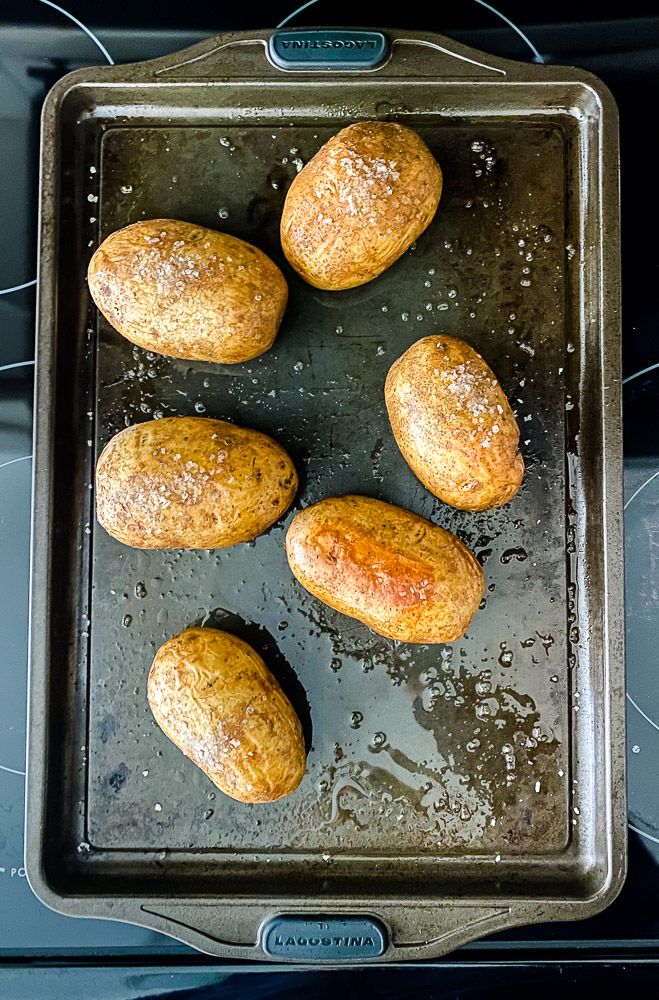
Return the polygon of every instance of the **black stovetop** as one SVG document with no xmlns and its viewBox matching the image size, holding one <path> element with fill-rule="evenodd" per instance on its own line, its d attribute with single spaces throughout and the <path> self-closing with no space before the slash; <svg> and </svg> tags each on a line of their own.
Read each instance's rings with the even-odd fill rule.
<svg viewBox="0 0 659 1000">
<path fill-rule="evenodd" d="M 176 50 L 222 29 L 260 26 L 285 19 L 296 3 L 226 13 L 218 7 L 216 19 L 197 11 L 196 22 L 176 5 L 154 0 L 133 0 L 128 11 L 121 0 L 109 0 L 100 8 L 91 0 L 63 1 L 70 13 L 98 33 L 96 42 L 47 0 L 5 0 L 0 13 L 0 326 L 0 656 L 3 684 L 0 720 L 0 959 L 42 956 L 109 960 L 195 962 L 197 987 L 214 981 L 200 957 L 170 939 L 126 925 L 68 919 L 47 911 L 31 894 L 22 865 L 25 724 L 34 303 L 39 108 L 49 87 L 70 68 L 104 62 L 103 48 L 117 63 L 146 58 Z M 621 117 L 623 220 L 623 348 L 624 352 L 626 580 L 630 861 L 628 881 L 619 899 L 605 913 L 591 921 L 518 930 L 468 946 L 442 962 L 443 968 L 537 957 L 570 959 L 609 956 L 659 957 L 659 783 L 657 779 L 659 736 L 659 441 L 654 424 L 659 386 L 659 304 L 659 257 L 652 236 L 659 228 L 659 206 L 652 190 L 655 143 L 652 112 L 659 98 L 659 18 L 655 4 L 626 3 L 624 19 L 599 20 L 594 4 L 540 2 L 529 15 L 522 4 L 499 0 L 497 5 L 513 20 L 517 20 L 546 61 L 576 64 L 601 76 L 615 94 Z M 458 14 L 439 6 L 396 18 L 396 26 L 439 31 L 496 54 L 522 59 L 534 57 L 522 38 L 476 0 L 470 0 Z M 381 24 L 382 15 L 375 4 L 319 3 L 292 23 Z M 17 979 L 5 994 L 0 971 L 0 995 L 23 996 Z M 176 989 L 186 991 L 191 984 L 180 980 Z M 30 995 L 48 996 L 41 986 Z"/>
</svg>

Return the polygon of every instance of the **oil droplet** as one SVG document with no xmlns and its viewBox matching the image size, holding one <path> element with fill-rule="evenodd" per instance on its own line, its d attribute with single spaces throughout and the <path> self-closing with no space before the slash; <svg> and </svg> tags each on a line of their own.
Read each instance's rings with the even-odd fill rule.
<svg viewBox="0 0 659 1000">
<path fill-rule="evenodd" d="M 123 626 L 127 628 L 131 625 L 132 621 L 132 617 L 130 614 L 126 614 L 123 618 L 122 622 Z"/>
<path fill-rule="evenodd" d="M 197 401 L 194 405 L 194 408 L 196 412 L 201 414 L 202 413 L 206 412 L 206 407 L 201 401 Z"/>
<path fill-rule="evenodd" d="M 342 665 L 342 661 L 337 658 L 333 658 L 330 662 L 330 667 L 333 672 L 336 672 L 340 670 Z"/>
<path fill-rule="evenodd" d="M 475 739 L 469 740 L 466 744 L 466 750 L 471 753 L 475 752 L 480 746 L 480 742 L 477 738 L 473 738 Z"/>
<path fill-rule="evenodd" d="M 227 208 L 223 207 L 219 209 L 218 213 L 218 217 L 221 219 L 227 219 L 229 214 Z"/>
<path fill-rule="evenodd" d="M 475 689 L 476 693 L 482 697 L 491 693 L 492 689 L 492 685 L 490 681 L 482 679 L 476 682 Z"/>
<path fill-rule="evenodd" d="M 204 820 L 209 820 L 214 814 L 214 809 L 210 808 L 205 811 L 204 816 Z"/>
<path fill-rule="evenodd" d="M 513 663 L 514 659 L 514 654 L 512 650 L 504 649 L 500 654 L 498 661 L 501 666 L 505 668 L 511 667 Z"/>
<path fill-rule="evenodd" d="M 363 721 L 363 715 L 360 711 L 355 711 L 351 713 L 350 724 L 351 728 L 355 729 L 359 729 Z"/>
<path fill-rule="evenodd" d="M 132 193 L 133 189 L 132 185 L 128 184 L 129 185 L 122 185 L 120 188 L 121 193 L 124 194 L 128 194 Z"/>
<path fill-rule="evenodd" d="M 640 753 L 640 746 L 636 744 L 632 746 L 632 753 L 636 754 Z"/>
<path fill-rule="evenodd" d="M 488 699 L 478 704 L 476 708 L 476 716 L 481 719 L 494 717 L 498 711 L 499 705 L 495 698 L 488 698 Z"/>
<path fill-rule="evenodd" d="M 378 748 L 384 747 L 387 741 L 386 733 L 379 731 L 374 734 L 372 741 L 372 746 Z"/>
<path fill-rule="evenodd" d="M 506 549 L 500 557 L 500 562 L 503 564 L 508 564 L 514 559 L 518 561 L 525 561 L 528 557 L 526 550 L 521 547 Z"/>
<path fill-rule="evenodd" d="M 142 599 L 147 596 L 147 590 L 144 583 L 140 581 L 135 586 L 134 591 L 136 598 Z"/>
</svg>

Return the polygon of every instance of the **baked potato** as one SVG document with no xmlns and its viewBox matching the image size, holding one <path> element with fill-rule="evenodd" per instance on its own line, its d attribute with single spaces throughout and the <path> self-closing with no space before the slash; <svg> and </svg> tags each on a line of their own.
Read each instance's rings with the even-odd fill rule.
<svg viewBox="0 0 659 1000">
<path fill-rule="evenodd" d="M 309 592 L 331 607 L 362 622 L 384 637 L 411 643 L 446 643 L 461 638 L 478 608 L 484 591 L 483 572 L 477 560 L 462 542 L 442 528 L 413 513 L 385 502 L 362 496 L 345 496 L 323 500 L 303 510 L 292 521 L 286 536 L 286 551 L 291 571 Z"/>
<path fill-rule="evenodd" d="M 302 780 L 305 770 L 305 746 L 300 721 L 277 681 L 257 652 L 244 641 L 226 632 L 205 628 L 189 628 L 166 641 L 157 652 L 149 672 L 147 688 L 148 700 L 155 720 L 167 737 L 208 776 L 221 791 L 242 802 L 271 802 L 293 792 Z"/>
<path fill-rule="evenodd" d="M 192 417 L 170 417 L 130 426 L 113 437 L 99 456 L 96 472 L 96 508 L 98 521 L 110 535 L 127 545 L 147 549 L 176 548 L 218 548 L 253 539 L 277 520 L 291 504 L 299 481 L 289 454 L 267 435 L 220 420 Z"/>
<path fill-rule="evenodd" d="M 415 132 L 405 126 L 391 122 L 363 121 L 349 126 L 331 138 L 295 177 L 287 194 L 281 221 L 281 240 L 284 253 L 292 266 L 310 285 L 327 290 L 349 289 L 368 282 L 383 272 L 403 254 L 432 221 L 439 203 L 442 187 L 442 172 L 425 144 Z"/>
<path fill-rule="evenodd" d="M 287 303 L 288 288 L 281 270 L 260 250 L 238 238 L 182 221 L 160 219 L 137 222 L 109 235 L 93 254 L 88 270 L 88 284 L 94 302 L 110 324 L 131 342 L 149 351 L 180 358 L 230 364 L 251 360 L 267 351 L 275 340 Z"/>
<path fill-rule="evenodd" d="M 519 450 L 519 428 L 507 399 L 494 374 L 479 354 L 461 339 L 437 334 L 417 341 L 392 365 L 385 382 L 385 401 L 394 436 L 403 455 L 414 473 L 436 497 L 457 508 L 478 511 L 506 504 L 518 491 L 524 475 L 524 462 Z"/>
</svg>

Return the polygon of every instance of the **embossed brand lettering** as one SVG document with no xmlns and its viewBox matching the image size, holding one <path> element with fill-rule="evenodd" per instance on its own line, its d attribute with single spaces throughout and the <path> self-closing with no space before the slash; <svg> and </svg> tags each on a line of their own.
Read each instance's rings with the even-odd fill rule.
<svg viewBox="0 0 659 1000">
<path fill-rule="evenodd" d="M 321 937 L 289 936 L 285 938 L 280 935 L 275 935 L 275 945 L 281 947 L 304 947 L 309 946 L 313 947 L 322 946 L 326 947 L 333 945 L 336 947 L 351 948 L 374 947 L 374 939 L 370 936 L 339 936 L 331 938 L 327 937 Z"/>
<path fill-rule="evenodd" d="M 281 40 L 281 45 L 284 50 L 291 49 L 315 50 L 332 48 L 337 49 L 356 49 L 360 50 L 364 49 L 377 50 L 378 44 L 375 40 L 329 39 L 320 40 L 300 39 L 293 39 L 291 40 Z"/>
</svg>

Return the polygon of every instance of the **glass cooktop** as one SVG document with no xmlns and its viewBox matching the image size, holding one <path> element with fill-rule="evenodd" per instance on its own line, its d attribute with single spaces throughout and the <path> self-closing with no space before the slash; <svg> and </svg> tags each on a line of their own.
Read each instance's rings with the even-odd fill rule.
<svg viewBox="0 0 659 1000">
<path fill-rule="evenodd" d="M 127 925 L 69 919 L 48 911 L 30 892 L 23 866 L 23 809 L 25 752 L 33 358 L 39 109 L 48 90 L 61 75 L 77 67 L 106 61 L 127 62 L 175 51 L 223 28 L 247 28 L 285 19 L 295 5 L 278 4 L 200 24 L 195 31 L 184 29 L 180 5 L 134 0 L 128 13 L 120 0 L 108 0 L 101 12 L 91 0 L 78 2 L 68 14 L 47 0 L 21 0 L 0 9 L 0 484 L 0 919 L 0 955 L 191 955 L 188 948 L 148 931 Z M 433 21 L 427 9 L 397 19 L 398 26 L 441 31 L 469 44 L 505 56 L 575 64 L 595 72 L 610 86 L 621 110 L 623 233 L 626 587 L 630 865 L 627 883 L 619 899 L 603 915 L 586 922 L 518 930 L 471 945 L 459 952 L 460 960 L 539 949 L 591 949 L 594 955 L 617 948 L 645 953 L 659 947 L 659 781 L 659 444 L 656 421 L 659 388 L 659 258 L 649 238 L 659 227 L 659 204 L 651 194 L 654 160 L 652 127 L 646 116 L 659 100 L 659 21 L 650 4 L 626 4 L 626 19 L 568 22 L 573 5 L 545 2 L 534 6 L 533 21 L 523 16 L 523 4 L 499 2 L 512 22 L 521 15 L 523 34 L 476 1 L 458 18 L 437 6 Z M 376 5 L 322 4 L 291 23 L 381 24 Z"/>
</svg>

